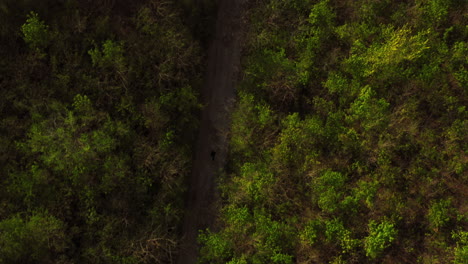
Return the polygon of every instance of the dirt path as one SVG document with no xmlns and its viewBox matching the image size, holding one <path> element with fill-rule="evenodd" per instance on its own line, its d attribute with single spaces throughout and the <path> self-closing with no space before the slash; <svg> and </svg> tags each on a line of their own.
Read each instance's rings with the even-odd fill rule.
<svg viewBox="0 0 468 264">
<path fill-rule="evenodd" d="M 230 122 L 226 107 L 235 99 L 235 84 L 238 74 L 240 62 L 240 19 L 241 5 L 244 0 L 220 0 L 214 38 L 210 46 L 207 60 L 208 64 L 204 88 L 201 93 L 204 106 L 202 117 L 191 178 L 183 230 L 184 234 L 177 264 L 188 264 L 197 263 L 198 248 L 197 241 L 198 230 L 213 226 L 217 211 L 215 206 L 219 196 L 216 189 L 216 177 L 225 164 L 227 149 L 227 140 L 225 132 L 229 130 Z M 212 151 L 216 152 L 212 161 Z"/>
</svg>

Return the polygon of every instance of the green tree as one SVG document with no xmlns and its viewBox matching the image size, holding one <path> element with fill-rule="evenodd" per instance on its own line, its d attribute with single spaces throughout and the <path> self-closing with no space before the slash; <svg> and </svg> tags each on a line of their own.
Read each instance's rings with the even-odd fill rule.
<svg viewBox="0 0 468 264">
<path fill-rule="evenodd" d="M 88 53 L 91 57 L 93 66 L 98 66 L 104 68 L 112 67 L 121 72 L 125 69 L 125 64 L 124 51 L 122 43 L 117 43 L 111 40 L 106 40 L 102 45 L 102 51 L 97 47 L 88 51 Z"/>
<path fill-rule="evenodd" d="M 394 241 L 397 234 L 397 230 L 395 229 L 393 224 L 385 220 L 380 223 L 378 223 L 373 220 L 371 220 L 368 225 L 369 229 L 369 234 L 364 240 L 364 247 L 366 252 L 366 256 L 371 257 L 369 258 L 374 259 L 381 254 L 384 249 L 386 248 Z"/>
<path fill-rule="evenodd" d="M 350 122 L 359 122 L 362 128 L 366 131 L 373 129 L 380 129 L 384 128 L 388 121 L 388 117 L 387 116 L 389 104 L 384 98 L 379 99 L 375 98 L 376 94 L 374 90 L 370 86 L 366 86 L 361 89 L 359 96 L 356 99 L 351 105 L 349 109 L 349 114 L 346 119 Z"/>
<path fill-rule="evenodd" d="M 454 263 L 457 264 L 461 264 L 465 263 L 468 258 L 468 232 L 462 231 L 458 231 L 460 232 L 452 232 L 452 238 L 457 240 L 456 246 L 454 248 Z"/>
<path fill-rule="evenodd" d="M 232 152 L 246 157 L 251 161 L 260 155 L 257 155 L 268 146 L 272 144 L 271 139 L 267 138 L 257 137 L 262 133 L 267 133 L 264 131 L 270 131 L 270 133 L 274 133 L 276 126 L 275 122 L 276 116 L 267 103 L 255 102 L 255 97 L 251 94 L 243 93 L 239 95 L 238 105 L 232 116 L 232 135 L 230 141 L 230 147 Z M 251 148 L 254 143 L 257 147 L 257 149 Z"/>
<path fill-rule="evenodd" d="M 343 200 L 344 196 L 344 187 L 347 179 L 346 176 L 339 172 L 335 172 L 330 170 L 326 170 L 313 182 L 312 187 L 315 191 L 318 197 L 317 201 L 318 205 L 323 211 L 328 213 L 332 213 L 341 208 L 340 204 Z"/>
<path fill-rule="evenodd" d="M 332 32 L 336 15 L 330 7 L 328 0 L 324 0 L 312 6 L 307 20 L 308 24 L 302 28 L 295 40 L 299 48 L 300 57 L 296 66 L 297 68 L 299 84 L 306 85 L 309 83 L 311 76 L 314 71 L 314 68 L 317 64 L 317 56 L 332 36 Z"/>
<path fill-rule="evenodd" d="M 204 245 L 200 251 L 202 256 L 201 258 L 202 262 L 204 259 L 213 263 L 220 263 L 224 262 L 231 256 L 232 252 L 232 243 L 230 239 L 223 233 L 214 233 L 207 231 L 199 235 L 198 240 Z"/>
<path fill-rule="evenodd" d="M 428 35 L 431 30 L 422 31 L 413 36 L 411 29 L 407 26 L 397 29 L 392 26 L 381 28 L 381 37 L 384 42 L 375 42 L 367 48 L 359 39 L 355 41 L 351 50 L 351 55 L 344 63 L 349 72 L 356 76 L 368 77 L 374 75 L 380 75 L 380 78 L 385 79 L 392 78 L 400 65 L 404 62 L 410 62 L 415 60 L 422 56 L 424 51 L 429 49 L 428 42 Z"/>
<path fill-rule="evenodd" d="M 254 212 L 255 230 L 253 237 L 258 238 L 254 245 L 257 251 L 252 258 L 252 263 L 263 263 L 268 262 L 286 264 L 292 263 L 293 258 L 288 252 L 290 251 L 294 243 L 291 239 L 295 234 L 292 227 L 286 223 L 274 220 L 270 215 L 262 210 L 258 210 Z"/>
<path fill-rule="evenodd" d="M 26 21 L 26 23 L 22 25 L 21 30 L 23 34 L 23 38 L 26 43 L 34 50 L 41 51 L 47 46 L 50 40 L 50 35 L 48 27 L 43 20 L 41 21 L 38 14 L 34 12 L 30 12 Z"/>
<path fill-rule="evenodd" d="M 247 163 L 242 166 L 241 171 L 241 177 L 237 178 L 234 182 L 238 187 L 238 190 L 246 195 L 245 200 L 247 202 L 257 206 L 266 202 L 270 201 L 274 195 L 273 190 L 276 180 L 273 174 L 266 168 L 262 165 Z"/>
<path fill-rule="evenodd" d="M 446 20 L 448 16 L 448 12 L 451 5 L 452 1 L 448 0 L 417 0 L 419 1 L 415 1 L 420 5 L 423 12 L 424 18 L 428 24 L 433 24 L 438 25 Z"/>
<path fill-rule="evenodd" d="M 449 200 L 443 200 L 445 199 L 433 202 L 431 208 L 429 209 L 428 216 L 427 215 L 430 225 L 435 229 L 437 229 L 444 226 L 449 221 L 450 217 L 450 209 L 451 201 Z"/>
<path fill-rule="evenodd" d="M 358 239 L 353 239 L 351 231 L 345 228 L 343 224 L 340 220 L 335 218 L 336 219 L 329 220 L 325 222 L 325 230 L 326 240 L 329 242 L 337 242 L 341 245 L 342 253 L 350 253 L 360 244 Z"/>
<path fill-rule="evenodd" d="M 128 131 L 124 124 L 119 122 L 112 122 L 106 113 L 98 111 L 93 107 L 91 102 L 88 97 L 79 94 L 74 97 L 73 110 L 67 110 L 58 104 L 55 106 L 59 107 L 58 111 L 50 118 L 37 123 L 31 127 L 29 135 L 29 140 L 21 145 L 27 151 L 40 154 L 37 162 L 44 164 L 47 169 L 58 174 L 67 175 L 66 179 L 70 180 L 73 185 L 81 186 L 98 175 L 97 171 L 101 168 L 112 167 L 111 164 L 119 166 L 119 162 L 115 160 L 116 156 L 108 155 L 116 148 L 117 142 L 117 137 L 125 135 Z M 121 168 L 112 172 L 112 177 L 123 177 L 125 174 L 125 169 Z M 103 185 L 112 184 L 113 181 L 102 181 Z M 106 178 L 107 173 L 98 176 Z M 99 128 L 94 129 L 95 125 Z"/>
<path fill-rule="evenodd" d="M 297 112 L 283 118 L 282 123 L 282 129 L 279 135 L 277 144 L 271 149 L 272 157 L 272 166 L 276 168 L 280 173 L 293 173 L 298 172 L 302 173 L 317 162 L 316 158 L 321 151 L 325 140 L 325 132 L 323 128 L 323 123 L 321 119 L 315 116 L 306 117 L 303 121 Z M 305 180 L 303 177 L 299 180 Z"/>
</svg>

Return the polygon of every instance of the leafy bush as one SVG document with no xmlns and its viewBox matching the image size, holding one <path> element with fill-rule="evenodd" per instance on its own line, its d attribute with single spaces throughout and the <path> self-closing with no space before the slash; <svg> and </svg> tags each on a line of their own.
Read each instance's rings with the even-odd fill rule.
<svg viewBox="0 0 468 264">
<path fill-rule="evenodd" d="M 266 169 L 254 164 L 247 163 L 242 166 L 241 171 L 242 178 L 246 180 L 240 183 L 240 186 L 245 189 L 248 196 L 253 203 L 254 204 L 261 204 L 271 198 L 272 195 L 271 190 L 272 187 L 275 183 L 275 179 L 272 173 L 267 171 Z"/>
<path fill-rule="evenodd" d="M 308 243 L 308 244 L 312 245 L 317 242 L 319 235 L 319 233 L 323 228 L 321 221 L 317 220 L 312 220 L 308 222 L 307 223 L 304 228 L 300 235 L 301 240 Z"/>
<path fill-rule="evenodd" d="M 116 136 L 121 133 L 125 133 L 128 130 L 121 124 L 111 122 L 104 113 L 94 109 L 88 97 L 80 95 L 75 96 L 73 105 L 75 110 L 69 111 L 62 109 L 53 120 L 44 120 L 42 123 L 33 125 L 29 134 L 29 139 L 26 143 L 21 145 L 28 151 L 35 153 L 39 153 L 40 161 L 52 171 L 58 173 L 67 175 L 74 184 L 80 185 L 90 179 L 89 177 L 104 163 L 102 163 L 97 167 L 97 161 L 108 162 L 115 162 L 112 156 L 108 154 L 116 148 Z M 123 177 L 124 171 L 121 167 L 121 171 L 114 175 Z M 90 129 L 94 126 L 98 126 L 98 129 Z M 107 175 L 102 173 L 101 178 Z"/>
<path fill-rule="evenodd" d="M 270 260 L 274 263 L 278 263 L 287 264 L 292 263 L 292 256 L 286 253 L 292 248 L 291 238 L 294 234 L 292 227 L 283 222 L 273 220 L 271 216 L 262 210 L 257 210 L 254 214 L 254 220 L 256 225 L 256 229 L 253 236 L 257 238 L 255 245 L 257 251 L 253 259 L 266 261 Z"/>
<path fill-rule="evenodd" d="M 385 221 L 378 223 L 373 220 L 371 220 L 368 225 L 369 229 L 369 235 L 365 238 L 364 243 L 365 251 L 367 256 L 373 259 L 380 255 L 384 249 L 388 247 L 390 243 L 394 241 L 397 234 L 397 230 L 395 229 L 393 224 L 387 221 Z"/>
<path fill-rule="evenodd" d="M 22 25 L 21 30 L 23 34 L 23 38 L 26 43 L 33 49 L 40 51 L 48 45 L 50 38 L 50 34 L 47 26 L 44 21 L 41 21 L 38 14 L 34 12 L 30 12 L 27 19 L 25 24 Z"/>
<path fill-rule="evenodd" d="M 464 264 L 468 258 L 468 232 L 462 231 L 458 231 L 460 232 L 452 232 L 452 238 L 457 240 L 457 243 L 455 248 L 454 249 L 454 263 L 457 264 Z"/>
<path fill-rule="evenodd" d="M 290 170 L 302 172 L 302 171 L 306 170 L 309 164 L 304 162 L 307 161 L 313 164 L 317 154 L 321 148 L 322 139 L 324 138 L 324 130 L 322 126 L 323 122 L 319 118 L 314 116 L 301 120 L 298 113 L 294 113 L 287 116 L 283 119 L 282 130 L 278 138 L 278 142 L 272 149 L 273 161 L 274 167 L 281 171 Z"/>
<path fill-rule="evenodd" d="M 431 226 L 435 229 L 437 229 L 444 226 L 448 222 L 450 218 L 449 214 L 450 210 L 451 202 L 452 201 L 443 199 L 432 203 L 430 210 L 429 208 L 428 216 L 429 222 Z"/>
<path fill-rule="evenodd" d="M 333 30 L 334 20 L 336 16 L 332 9 L 330 8 L 328 0 L 324 0 L 312 6 L 307 20 L 308 24 L 304 25 L 299 31 L 295 37 L 295 44 L 297 45 L 299 57 L 296 64 L 296 72 L 298 81 L 298 85 L 307 85 L 311 80 L 313 70 L 316 65 L 316 57 L 332 35 L 331 32 Z"/>
<path fill-rule="evenodd" d="M 421 4 L 424 14 L 426 17 L 428 23 L 440 24 L 442 22 L 447 19 L 448 15 L 449 8 L 451 4 L 452 1 L 448 0 L 431 0 L 423 1 L 419 0 L 417 1 L 420 5 Z"/>
<path fill-rule="evenodd" d="M 351 105 L 349 109 L 349 114 L 346 119 L 350 122 L 359 122 L 364 130 L 367 131 L 374 129 L 380 130 L 384 128 L 388 121 L 387 115 L 388 111 L 389 104 L 384 98 L 378 99 L 374 98 L 376 93 L 371 87 L 366 86 L 361 89 L 359 96 L 356 99 Z"/>
<path fill-rule="evenodd" d="M 261 131 L 271 131 L 275 129 L 275 121 L 276 119 L 275 114 L 267 103 L 261 102 L 256 102 L 254 95 L 245 93 L 239 95 L 238 105 L 232 116 L 232 126 L 231 131 L 232 135 L 230 142 L 231 151 L 241 154 L 243 156 L 250 158 L 250 161 L 257 156 L 250 148 L 254 141 L 257 146 L 264 146 L 272 143 L 266 138 L 258 137 Z"/>
<path fill-rule="evenodd" d="M 357 187 L 353 189 L 353 196 L 358 200 L 363 201 L 368 208 L 372 208 L 374 203 L 374 200 L 376 196 L 378 190 L 379 184 L 377 181 L 373 181 L 369 182 L 365 181 L 359 181 Z"/>
<path fill-rule="evenodd" d="M 422 56 L 424 51 L 429 49 L 427 36 L 430 32 L 430 30 L 420 32 L 416 35 L 411 35 L 411 31 L 409 27 L 405 26 L 399 29 L 389 26 L 381 29 L 381 36 L 384 42 L 382 43 L 376 42 L 367 48 L 362 42 L 358 40 L 353 43 L 352 52 L 351 56 L 344 62 L 349 71 L 357 76 L 368 77 L 372 75 L 387 73 L 387 76 L 381 76 L 385 79 L 395 77 L 393 72 L 398 70 L 397 66 L 404 62 L 413 61 Z"/>
<path fill-rule="evenodd" d="M 123 55 L 124 51 L 122 43 L 117 43 L 111 40 L 106 40 L 102 45 L 102 51 L 97 47 L 88 51 L 88 53 L 91 57 L 93 66 L 96 66 L 104 68 L 113 67 L 119 71 L 123 71 L 125 67 L 125 59 Z"/>
<path fill-rule="evenodd" d="M 234 258 L 225 264 L 248 264 L 248 263 L 245 257 L 240 257 L 242 258 Z"/>
<path fill-rule="evenodd" d="M 325 170 L 321 176 L 317 178 L 312 187 L 316 192 L 318 196 L 318 206 L 324 211 L 330 213 L 334 212 L 340 208 L 340 202 L 342 201 L 344 194 L 343 189 L 345 185 L 346 180 L 346 176 L 338 172 L 336 172 L 329 170 Z"/>
<path fill-rule="evenodd" d="M 232 251 L 233 245 L 231 240 L 223 233 L 214 233 L 209 231 L 201 232 L 198 238 L 199 242 L 204 245 L 200 251 L 202 256 L 201 261 L 206 260 L 212 263 L 220 263 L 224 262 L 232 255 Z"/>
<path fill-rule="evenodd" d="M 342 221 L 336 218 L 335 219 L 329 220 L 325 222 L 325 234 L 327 242 L 335 242 L 340 244 L 342 249 L 342 253 L 348 253 L 359 245 L 359 240 L 351 238 L 351 232 L 344 227 Z"/>
</svg>

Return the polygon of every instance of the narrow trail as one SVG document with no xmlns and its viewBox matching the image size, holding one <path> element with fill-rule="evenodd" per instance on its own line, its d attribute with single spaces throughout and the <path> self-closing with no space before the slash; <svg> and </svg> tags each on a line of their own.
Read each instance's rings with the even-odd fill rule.
<svg viewBox="0 0 468 264">
<path fill-rule="evenodd" d="M 241 7 L 243 0 L 220 0 L 218 10 L 215 33 L 209 49 L 207 61 L 207 71 L 205 77 L 205 84 L 201 92 L 202 102 L 205 106 L 202 111 L 201 123 L 197 141 L 195 157 L 190 182 L 187 205 L 183 227 L 183 240 L 181 244 L 179 257 L 177 261 L 178 264 L 188 264 L 197 263 L 199 245 L 197 243 L 198 230 L 203 230 L 213 225 L 217 212 L 216 204 L 219 199 L 216 186 L 216 177 L 225 165 L 228 144 L 226 132 L 230 127 L 230 120 L 227 106 L 233 102 L 235 97 L 235 86 L 240 67 L 240 53 Z M 214 159 L 211 152 L 215 152 Z"/>
</svg>

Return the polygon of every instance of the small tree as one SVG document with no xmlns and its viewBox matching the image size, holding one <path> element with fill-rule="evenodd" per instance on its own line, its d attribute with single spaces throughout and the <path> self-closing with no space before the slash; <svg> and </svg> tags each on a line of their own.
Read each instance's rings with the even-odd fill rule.
<svg viewBox="0 0 468 264">
<path fill-rule="evenodd" d="M 341 220 L 336 218 L 335 219 L 329 220 L 325 222 L 325 234 L 327 242 L 339 242 L 343 253 L 349 253 L 359 245 L 359 239 L 353 239 L 351 231 L 345 228 Z"/>
<path fill-rule="evenodd" d="M 427 216 L 431 226 L 435 229 L 437 230 L 439 228 L 444 226 L 449 220 L 449 214 L 451 202 L 448 200 L 443 199 L 433 203 L 430 209 L 429 208 L 428 216 Z"/>
<path fill-rule="evenodd" d="M 397 234 L 397 230 L 395 229 L 393 224 L 387 221 L 384 221 L 379 224 L 372 220 L 371 220 L 368 226 L 369 228 L 369 235 L 365 239 L 364 243 L 366 254 L 369 257 L 373 259 L 377 257 L 384 249 L 388 247 L 390 243 L 394 241 Z"/>
<path fill-rule="evenodd" d="M 50 38 L 48 27 L 43 21 L 41 21 L 37 13 L 31 11 L 27 18 L 26 23 L 22 25 L 21 30 L 23 34 L 23 39 L 31 48 L 35 50 L 40 51 L 48 45 Z"/>
<path fill-rule="evenodd" d="M 460 231 L 456 232 L 452 231 L 452 238 L 456 240 L 457 241 L 456 246 L 455 248 L 454 246 L 454 262 L 452 263 L 459 264 L 464 264 L 468 258 L 468 232 Z"/>
<path fill-rule="evenodd" d="M 198 237 L 198 241 L 203 245 L 200 251 L 202 256 L 202 260 L 205 260 L 217 263 L 221 263 L 227 259 L 232 255 L 232 247 L 233 247 L 232 243 L 226 235 L 225 233 L 215 233 L 208 230 L 201 232 Z"/>
<path fill-rule="evenodd" d="M 330 170 L 326 170 L 320 177 L 318 177 L 314 183 L 313 187 L 318 195 L 318 205 L 324 212 L 331 213 L 335 212 L 340 207 L 340 203 L 344 197 L 344 188 L 347 177 L 339 172 L 335 172 Z"/>
<path fill-rule="evenodd" d="M 102 51 L 97 47 L 88 51 L 88 53 L 91 57 L 93 66 L 97 66 L 105 68 L 113 67 L 119 71 L 123 71 L 125 68 L 125 59 L 123 55 L 124 51 L 122 43 L 117 43 L 111 40 L 106 40 L 102 45 Z"/>
</svg>

